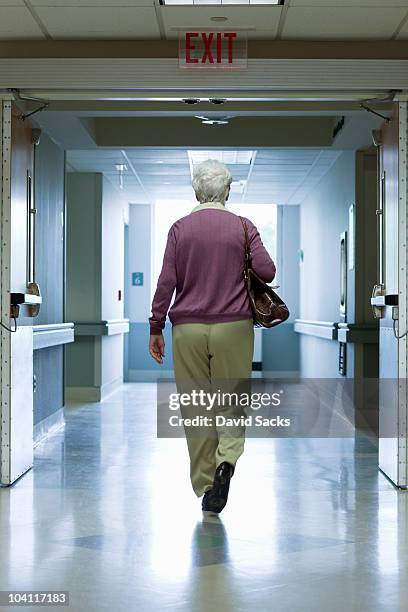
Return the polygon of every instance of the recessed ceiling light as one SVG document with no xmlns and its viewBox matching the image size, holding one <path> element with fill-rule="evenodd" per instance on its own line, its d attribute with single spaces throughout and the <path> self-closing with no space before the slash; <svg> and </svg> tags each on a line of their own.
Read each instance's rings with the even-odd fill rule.
<svg viewBox="0 0 408 612">
<path fill-rule="evenodd" d="M 192 166 L 198 164 L 209 159 L 215 159 L 228 165 L 229 164 L 250 165 L 250 164 L 255 153 L 253 150 L 200 150 L 188 150 L 187 152 L 191 167 Z"/>
<path fill-rule="evenodd" d="M 123 175 L 124 177 L 124 172 L 128 170 L 127 165 L 125 164 L 115 164 L 115 167 L 118 173 L 119 181 L 119 188 L 123 190 L 124 186 L 124 182 Z"/>
<path fill-rule="evenodd" d="M 210 18 L 211 21 L 216 22 L 224 22 L 228 20 L 228 18 L 224 16 L 214 16 Z"/>
</svg>

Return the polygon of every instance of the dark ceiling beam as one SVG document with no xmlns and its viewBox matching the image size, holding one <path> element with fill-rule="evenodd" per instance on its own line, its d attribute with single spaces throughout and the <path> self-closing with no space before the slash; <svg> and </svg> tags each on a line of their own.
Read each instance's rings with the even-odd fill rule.
<svg viewBox="0 0 408 612">
<path fill-rule="evenodd" d="M 220 126 L 203 125 L 198 118 L 101 118 L 92 120 L 95 144 L 100 147 L 173 147 L 203 147 L 207 148 L 226 147 L 249 147 L 253 148 L 268 147 L 330 147 L 333 142 L 333 133 L 337 117 L 270 117 L 254 118 L 238 117 L 231 120 L 229 124 Z"/>
<path fill-rule="evenodd" d="M 68 111 L 85 115 L 94 116 L 98 113 L 106 112 L 110 113 L 147 114 L 151 116 L 158 114 L 166 114 L 166 116 L 192 116 L 204 113 L 217 116 L 226 113 L 242 114 L 247 113 L 252 116 L 275 113 L 314 113 L 351 114 L 362 111 L 360 103 L 351 101 L 271 101 L 267 102 L 255 100 L 248 102 L 229 100 L 220 106 L 203 101 L 195 105 L 189 105 L 181 101 L 164 102 L 160 101 L 108 101 L 54 100 L 49 103 L 48 111 L 63 112 Z M 389 110 L 391 105 L 389 102 L 375 102 L 376 110 Z"/>
<path fill-rule="evenodd" d="M 178 51 L 178 40 L 94 40 L 90 41 L 82 40 L 51 40 L 37 41 L 17 40 L 15 41 L 0 41 L 0 58 L 33 58 L 56 57 L 73 58 L 77 57 L 144 58 L 166 58 L 177 57 Z M 266 58 L 287 59 L 291 58 L 314 59 L 324 58 L 331 59 L 408 59 L 408 42 L 404 40 L 399 41 L 391 40 L 336 41 L 272 40 L 248 40 L 248 56 L 253 59 Z"/>
</svg>

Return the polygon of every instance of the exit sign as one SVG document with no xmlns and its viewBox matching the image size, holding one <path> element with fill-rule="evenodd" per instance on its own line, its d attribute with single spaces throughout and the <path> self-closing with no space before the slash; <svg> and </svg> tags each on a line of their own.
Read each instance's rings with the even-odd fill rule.
<svg viewBox="0 0 408 612">
<path fill-rule="evenodd" d="M 179 33 L 179 67 L 190 69 L 219 69 L 224 70 L 243 69 L 247 68 L 247 39 L 246 32 L 226 30 L 203 31 L 197 28 L 197 30 L 185 31 Z"/>
</svg>

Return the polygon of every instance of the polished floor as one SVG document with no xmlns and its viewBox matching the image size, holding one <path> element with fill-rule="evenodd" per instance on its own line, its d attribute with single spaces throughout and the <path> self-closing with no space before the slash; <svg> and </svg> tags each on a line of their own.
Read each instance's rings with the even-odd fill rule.
<svg viewBox="0 0 408 612">
<path fill-rule="evenodd" d="M 126 384 L 103 403 L 72 406 L 66 410 L 66 428 L 36 448 L 34 468 L 11 487 L 0 489 L 0 590 L 65 590 L 70 592 L 70 608 L 47 607 L 54 610 L 86 611 L 189 612 L 287 612 L 408 611 L 408 494 L 397 490 L 378 472 L 375 448 L 363 440 L 249 439 L 232 482 L 229 502 L 222 515 L 203 518 L 199 502 L 190 489 L 185 439 L 156 439 L 155 384 Z"/>
</svg>

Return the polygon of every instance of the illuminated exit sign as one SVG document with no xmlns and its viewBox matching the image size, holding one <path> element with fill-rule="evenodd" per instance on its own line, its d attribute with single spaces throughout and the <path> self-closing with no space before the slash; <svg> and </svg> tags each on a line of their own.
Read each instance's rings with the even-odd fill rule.
<svg viewBox="0 0 408 612">
<path fill-rule="evenodd" d="M 247 68 L 247 39 L 246 32 L 241 32 L 228 30 L 222 31 L 204 31 L 197 29 L 198 30 L 184 31 L 179 33 L 179 67 L 190 69 L 219 69 L 224 70 L 243 69 Z"/>
</svg>

